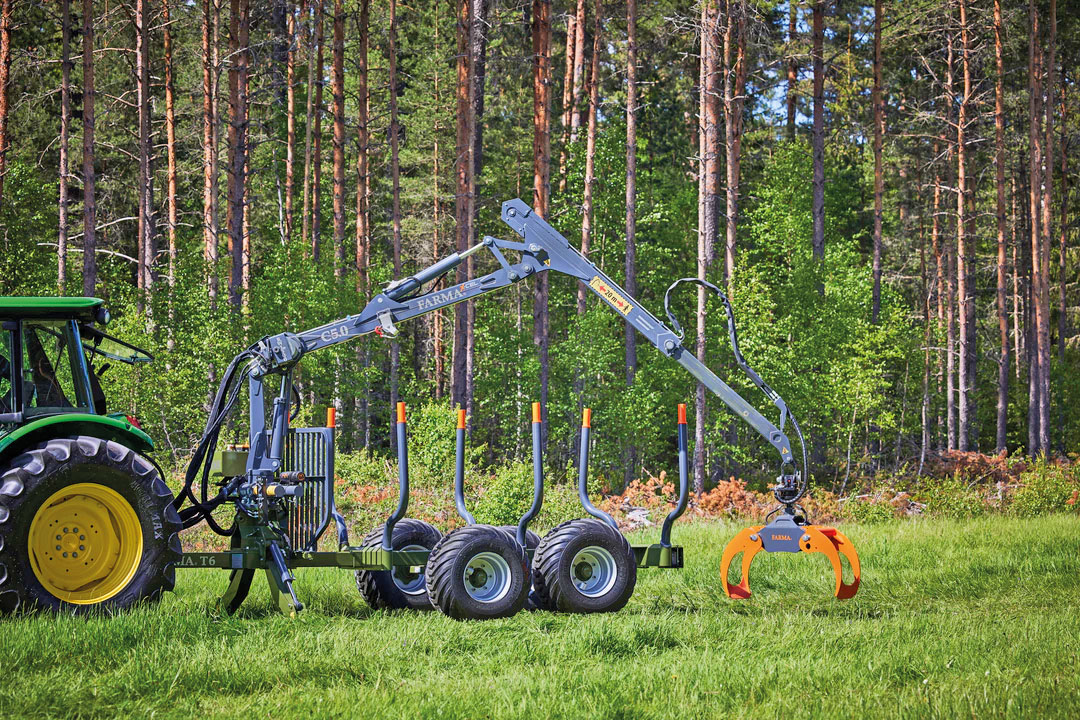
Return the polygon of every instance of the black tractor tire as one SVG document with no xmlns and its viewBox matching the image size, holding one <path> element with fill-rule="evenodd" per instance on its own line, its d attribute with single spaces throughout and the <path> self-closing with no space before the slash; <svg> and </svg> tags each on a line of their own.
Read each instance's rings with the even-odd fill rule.
<svg viewBox="0 0 1080 720">
<path fill-rule="evenodd" d="M 175 568 L 181 558 L 180 519 L 172 504 L 173 496 L 153 464 L 131 449 L 116 442 L 88 436 L 77 436 L 51 440 L 29 448 L 0 470 L 0 614 L 35 608 L 73 614 L 120 611 L 142 602 L 154 602 L 175 586 Z M 50 498 L 67 487 L 84 483 L 104 487 L 118 495 L 129 506 L 136 519 L 131 531 L 142 534 L 142 551 L 132 576 L 110 596 L 97 601 L 83 599 L 73 603 L 71 593 L 64 599 L 48 589 L 36 574 L 31 560 L 30 531 L 35 516 Z M 92 533 L 83 557 L 106 558 L 105 550 L 95 557 Z M 64 541 L 80 542 L 74 534 Z M 56 562 L 42 558 L 38 562 Z M 122 572 L 117 582 L 124 582 Z M 58 501 L 48 507 L 59 507 Z"/>
<path fill-rule="evenodd" d="M 377 609 L 399 609 L 432 610 L 423 571 L 417 576 L 401 574 L 408 568 L 400 568 L 396 570 L 356 570 L 356 582 L 360 594 L 370 607 Z M 394 525 L 391 541 L 392 549 L 401 550 L 410 547 L 421 547 L 428 550 L 433 549 L 442 537 L 442 533 L 432 525 L 416 519 L 403 519 Z M 359 547 L 376 548 L 382 545 L 383 525 L 379 525 L 365 536 Z"/>
<path fill-rule="evenodd" d="M 526 551 L 507 532 L 498 527 L 486 525 L 469 525 L 457 529 L 444 536 L 432 551 L 426 568 L 428 591 L 432 605 L 448 616 L 458 620 L 475 619 L 479 620 L 512 617 L 524 607 L 530 586 L 530 571 Z M 466 581 L 465 574 L 469 568 L 473 568 L 472 578 Z M 477 578 L 478 585 L 466 587 L 473 577 Z M 490 587 L 482 581 L 480 577 L 492 579 Z"/>
<path fill-rule="evenodd" d="M 636 584 L 637 564 L 633 549 L 623 535 L 603 522 L 595 519 L 576 519 L 559 525 L 542 539 L 533 558 L 533 583 L 537 604 L 543 609 L 573 613 L 592 613 L 615 612 L 624 607 L 633 593 Z M 575 558 L 579 558 L 579 568 L 574 567 Z"/>
</svg>

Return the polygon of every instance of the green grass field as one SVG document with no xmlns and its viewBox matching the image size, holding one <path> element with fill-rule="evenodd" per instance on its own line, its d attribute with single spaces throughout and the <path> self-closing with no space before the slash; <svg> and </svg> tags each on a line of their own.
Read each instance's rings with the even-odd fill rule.
<svg viewBox="0 0 1080 720">
<path fill-rule="evenodd" d="M 359 599 L 350 572 L 327 570 L 299 571 L 300 591 L 308 609 L 294 622 L 272 612 L 262 579 L 238 617 L 221 617 L 213 605 L 227 578 L 223 571 L 181 571 L 178 588 L 159 605 L 111 619 L 24 617 L 0 621 L 0 714 L 9 717 L 345 717 L 536 718 L 1023 717 L 1080 718 L 1080 524 L 1075 517 L 1056 516 L 1031 520 L 913 521 L 845 528 L 862 556 L 863 584 L 857 598 L 841 603 L 830 598 L 831 574 L 822 556 L 759 555 L 754 564 L 751 601 L 732 602 L 723 595 L 718 575 L 719 557 L 735 526 L 698 523 L 678 526 L 676 539 L 686 546 L 687 568 L 681 571 L 642 571 L 634 598 L 623 612 L 605 617 L 522 613 L 508 620 L 464 624 L 436 614 L 373 613 Z"/>
</svg>

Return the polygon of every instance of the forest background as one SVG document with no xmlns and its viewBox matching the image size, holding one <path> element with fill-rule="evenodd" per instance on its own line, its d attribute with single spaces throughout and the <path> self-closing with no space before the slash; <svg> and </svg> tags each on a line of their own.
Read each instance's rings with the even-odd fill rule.
<svg viewBox="0 0 1080 720">
<path fill-rule="evenodd" d="M 381 287 L 487 235 L 510 236 L 498 217 L 502 200 L 521 196 L 654 313 L 673 279 L 697 275 L 725 288 L 735 308 L 743 351 L 758 373 L 786 399 L 808 437 L 811 477 L 819 487 L 850 494 L 881 477 L 940 473 L 981 453 L 1064 459 L 1080 439 L 1076 288 L 1076 79 L 1080 23 L 1074 2 L 979 0 L 848 1 L 673 0 L 270 0 L 1 0 L 0 13 L 0 288 L 6 294 L 87 294 L 105 298 L 115 317 L 110 331 L 157 354 L 157 364 L 106 375 L 113 409 L 131 411 L 178 465 L 198 442 L 216 373 L 241 349 L 264 335 L 308 328 L 359 310 Z M 699 492 L 735 476 L 761 484 L 776 474 L 770 448 L 677 367 L 641 342 L 598 300 L 566 278 L 552 275 L 405 324 L 397 341 L 368 337 L 307 359 L 299 376 L 306 422 L 319 424 L 326 406 L 338 407 L 341 449 L 376 458 L 391 451 L 391 408 L 399 398 L 424 407 L 434 429 L 451 431 L 450 404 L 467 406 L 476 464 L 491 466 L 528 458 L 529 402 L 544 400 L 547 464 L 564 469 L 575 456 L 580 407 L 594 409 L 596 475 L 609 493 L 674 466 L 675 403 L 693 405 L 693 482 Z M 749 399 L 767 404 L 733 363 L 722 307 L 688 291 L 673 304 L 699 356 Z M 495 261 L 479 255 L 448 282 L 488 272 Z"/>
</svg>

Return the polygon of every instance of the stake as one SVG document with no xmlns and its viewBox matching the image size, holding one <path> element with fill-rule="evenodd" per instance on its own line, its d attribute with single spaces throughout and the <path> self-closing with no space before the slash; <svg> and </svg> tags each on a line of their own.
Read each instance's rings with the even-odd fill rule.
<svg viewBox="0 0 1080 720">
<path fill-rule="evenodd" d="M 398 504 L 393 514 L 389 517 L 384 525 L 382 544 L 383 549 L 392 550 L 392 534 L 394 526 L 405 516 L 407 510 L 409 497 L 408 456 L 406 430 L 405 402 L 398 402 L 396 409 L 397 422 L 396 429 L 399 469 L 399 495 Z"/>
<path fill-rule="evenodd" d="M 459 516 L 469 525 L 477 524 L 475 518 L 466 508 L 464 496 L 464 453 L 465 445 L 466 411 L 463 407 L 457 410 L 455 482 L 455 502 Z"/>
<path fill-rule="evenodd" d="M 587 513 L 603 521 L 614 529 L 618 530 L 617 522 L 608 514 L 593 505 L 588 496 L 587 483 L 589 452 L 589 442 L 591 431 L 591 409 L 586 407 L 583 411 L 580 446 L 578 490 L 580 500 Z"/>
</svg>

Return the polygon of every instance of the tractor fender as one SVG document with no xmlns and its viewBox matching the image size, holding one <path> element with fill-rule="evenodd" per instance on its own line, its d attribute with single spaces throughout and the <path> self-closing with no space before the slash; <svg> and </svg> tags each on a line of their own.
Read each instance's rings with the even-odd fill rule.
<svg viewBox="0 0 1080 720">
<path fill-rule="evenodd" d="M 115 441 L 139 453 L 147 453 L 154 449 L 153 442 L 149 435 L 126 420 L 117 418 L 86 413 L 64 413 L 40 418 L 21 426 L 0 439 L 0 466 L 26 448 L 52 438 L 82 435 Z"/>
</svg>

